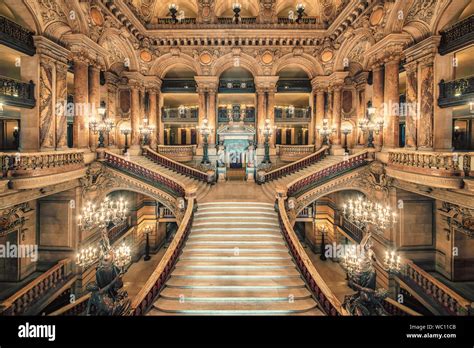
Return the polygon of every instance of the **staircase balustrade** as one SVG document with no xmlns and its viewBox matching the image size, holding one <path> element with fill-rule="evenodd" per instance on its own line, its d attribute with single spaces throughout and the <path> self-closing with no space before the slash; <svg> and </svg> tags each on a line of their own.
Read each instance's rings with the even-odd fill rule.
<svg viewBox="0 0 474 348">
<path fill-rule="evenodd" d="M 277 149 L 281 160 L 283 161 L 290 162 L 301 159 L 303 157 L 313 154 L 315 149 L 314 145 L 277 145 Z"/>
<path fill-rule="evenodd" d="M 157 149 L 158 153 L 175 161 L 180 162 L 187 162 L 192 161 L 195 153 L 196 145 L 158 145 Z"/>
</svg>

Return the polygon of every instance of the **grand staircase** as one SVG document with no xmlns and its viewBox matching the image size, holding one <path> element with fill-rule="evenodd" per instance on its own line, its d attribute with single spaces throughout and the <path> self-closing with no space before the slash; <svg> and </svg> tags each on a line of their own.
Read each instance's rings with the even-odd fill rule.
<svg viewBox="0 0 474 348">
<path fill-rule="evenodd" d="M 269 198 L 274 199 L 277 186 L 285 186 L 293 181 L 297 179 L 318 171 L 326 167 L 328 167 L 344 160 L 344 156 L 327 156 L 321 160 L 311 165 L 302 168 L 278 179 L 273 180 L 265 183 L 262 186 L 265 193 Z"/>
<path fill-rule="evenodd" d="M 185 186 L 189 186 L 193 185 L 197 187 L 197 200 L 201 200 L 202 198 L 206 196 L 210 189 L 211 185 L 205 182 L 201 181 L 195 179 L 179 173 L 159 164 L 158 164 L 144 156 L 130 156 L 130 160 L 143 166 L 156 172 L 164 174 L 172 178 L 177 182 Z"/>
<path fill-rule="evenodd" d="M 174 269 L 148 315 L 180 314 L 185 315 L 323 315 L 308 289 L 291 257 L 280 230 L 277 215 L 271 203 L 246 202 L 214 202 L 199 204 L 193 222 L 190 234 Z"/>
</svg>

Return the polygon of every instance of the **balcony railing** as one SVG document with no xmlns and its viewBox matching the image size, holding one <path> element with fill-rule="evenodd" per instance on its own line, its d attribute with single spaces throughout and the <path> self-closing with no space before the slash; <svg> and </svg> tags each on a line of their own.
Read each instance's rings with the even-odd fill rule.
<svg viewBox="0 0 474 348">
<path fill-rule="evenodd" d="M 457 50 L 461 48 L 466 47 L 474 43 L 474 15 L 471 16 L 461 21 L 442 31 L 441 32 L 441 39 L 439 49 L 439 53 L 443 55 Z"/>
<path fill-rule="evenodd" d="M 5 104 L 16 107 L 32 108 L 36 106 L 35 93 L 35 84 L 31 81 L 27 83 L 8 78 L 0 77 L 0 101 Z"/>
<path fill-rule="evenodd" d="M 311 118 L 311 107 L 306 108 L 302 108 L 280 107 L 275 107 L 274 110 L 275 118 L 275 122 L 285 122 L 283 123 L 292 122 L 302 122 L 306 123 L 310 122 Z"/>
<path fill-rule="evenodd" d="M 258 182 L 261 183 L 267 182 L 278 179 L 288 174 L 293 173 L 300 170 L 321 160 L 325 157 L 325 153 L 328 147 L 324 146 L 316 152 L 295 162 L 273 170 L 266 173 L 261 177 L 258 177 Z"/>
<path fill-rule="evenodd" d="M 422 288 L 424 292 L 443 307 L 448 312 L 453 315 L 464 316 L 472 314 L 472 303 L 448 287 L 440 281 L 419 267 L 411 261 L 407 261 L 403 270 L 402 275 L 413 281 Z"/>
<path fill-rule="evenodd" d="M 33 56 L 36 51 L 33 38 L 34 33 L 18 24 L 0 15 L 0 44 L 2 44 L 19 51 L 31 56 Z"/>
<path fill-rule="evenodd" d="M 313 153 L 315 149 L 314 145 L 277 145 L 278 155 L 279 153 L 280 160 L 287 162 L 292 162 L 300 159 Z"/>
<path fill-rule="evenodd" d="M 47 271 L 39 276 L 19 291 L 1 303 L 2 310 L 1 315 L 5 315 L 9 316 L 29 314 L 38 314 L 33 312 L 36 310 L 42 310 L 34 307 L 40 302 L 45 300 L 45 295 L 50 292 L 57 291 L 72 279 L 72 263 L 71 259 L 65 259 L 58 262 L 57 264 Z"/>
<path fill-rule="evenodd" d="M 194 205 L 194 198 L 192 198 L 187 201 L 187 207 L 182 221 L 175 236 L 158 265 L 141 290 L 132 301 L 130 314 L 136 316 L 144 315 L 152 305 L 159 294 L 173 269 L 192 226 Z"/>
<path fill-rule="evenodd" d="M 206 173 L 199 170 L 175 161 L 156 152 L 147 147 L 143 148 L 143 155 L 151 160 L 156 163 L 174 171 L 178 173 L 192 178 L 201 181 L 210 183 L 214 181 L 214 173 Z"/>
<path fill-rule="evenodd" d="M 162 108 L 162 121 L 165 123 L 173 123 L 194 122 L 198 122 L 199 109 L 197 107 L 185 108 Z"/>
<path fill-rule="evenodd" d="M 178 162 L 188 162 L 192 161 L 196 150 L 196 145 L 158 145 L 158 153 L 171 159 Z"/>
<path fill-rule="evenodd" d="M 219 84 L 218 93 L 255 93 L 256 90 L 254 81 L 251 79 L 220 79 Z"/>
<path fill-rule="evenodd" d="M 196 24 L 196 18 L 183 18 L 176 21 L 173 19 L 169 17 L 167 18 L 158 18 L 156 24 L 159 25 L 171 25 L 190 24 Z"/>
<path fill-rule="evenodd" d="M 229 25 L 234 24 L 234 25 L 243 24 L 243 25 L 256 24 L 257 22 L 257 18 L 255 17 L 241 17 L 239 21 L 239 23 L 235 23 L 234 17 L 219 17 L 217 20 L 218 24 L 225 24 Z"/>
<path fill-rule="evenodd" d="M 109 152 L 105 152 L 105 164 L 109 166 L 146 182 L 153 186 L 158 187 L 174 196 L 183 197 L 185 196 L 185 188 L 170 177 L 164 175 L 149 169 L 137 163 L 131 161 L 121 156 Z"/>
<path fill-rule="evenodd" d="M 0 177 L 7 178 L 19 178 L 32 177 L 55 174 L 62 173 L 75 170 L 80 169 L 85 167 L 84 154 L 83 150 L 69 150 L 65 151 L 54 151 L 46 152 L 24 153 L 0 153 L 0 160 L 1 170 Z"/>
<path fill-rule="evenodd" d="M 192 79 L 187 80 L 177 79 L 176 80 L 170 79 L 164 79 L 162 84 L 161 91 L 164 93 L 196 93 L 196 81 Z"/>
<path fill-rule="evenodd" d="M 218 122 L 222 123 L 226 123 L 229 122 L 229 111 L 227 108 L 219 107 L 218 110 Z M 248 107 L 245 109 L 244 122 L 253 123 L 255 122 L 255 108 L 253 107 Z M 240 106 L 233 106 L 232 110 L 231 111 L 232 118 L 235 122 L 236 121 L 240 120 L 241 116 L 241 111 Z"/>
<path fill-rule="evenodd" d="M 341 223 L 343 231 L 355 242 L 359 244 L 362 241 L 363 237 L 363 230 L 348 220 L 343 218 L 343 216 L 341 216 L 342 223 Z"/>
<path fill-rule="evenodd" d="M 464 105 L 472 101 L 474 97 L 474 76 L 472 76 L 467 78 L 446 82 L 443 80 L 439 83 L 440 93 L 438 101 L 438 105 L 443 108 L 444 107 L 450 107 Z"/>
<path fill-rule="evenodd" d="M 309 79 L 300 79 L 302 80 L 294 79 L 290 80 L 280 79 L 277 83 L 277 91 L 280 93 L 309 93 L 312 91 L 312 87 L 310 82 Z"/>
</svg>

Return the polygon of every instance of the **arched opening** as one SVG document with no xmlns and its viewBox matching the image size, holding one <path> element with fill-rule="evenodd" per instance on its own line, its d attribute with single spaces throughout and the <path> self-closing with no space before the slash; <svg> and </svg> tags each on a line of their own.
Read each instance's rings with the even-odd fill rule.
<svg viewBox="0 0 474 348">
<path fill-rule="evenodd" d="M 177 64 L 167 71 L 163 78 L 162 87 L 162 96 L 161 117 L 164 127 L 164 145 L 193 145 L 197 144 L 197 133 L 196 128 L 198 123 L 199 105 L 199 98 L 196 89 L 196 83 L 194 78 L 196 74 L 194 70 L 187 66 L 182 64 Z"/>
<path fill-rule="evenodd" d="M 310 80 L 307 74 L 302 68 L 295 65 L 291 65 L 280 70 L 278 74 L 279 78 L 277 86 L 277 92 L 275 96 L 275 111 L 274 109 L 276 127 L 275 138 L 276 145 L 305 145 L 312 144 L 313 140 L 313 136 L 310 132 L 311 114 L 311 85 Z"/>
<path fill-rule="evenodd" d="M 243 18 L 254 18 L 258 16 L 259 8 L 258 1 L 254 0 L 241 0 L 237 2 L 242 6 L 239 15 Z M 228 18 L 233 17 L 234 13 L 233 9 L 233 5 L 237 1 L 231 0 L 216 0 L 215 12 L 218 18 Z"/>
</svg>

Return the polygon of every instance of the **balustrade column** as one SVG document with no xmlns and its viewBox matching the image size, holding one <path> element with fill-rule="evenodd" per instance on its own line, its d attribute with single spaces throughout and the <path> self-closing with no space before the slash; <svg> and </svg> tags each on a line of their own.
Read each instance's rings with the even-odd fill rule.
<svg viewBox="0 0 474 348">
<path fill-rule="evenodd" d="M 382 64 L 378 64 L 373 67 L 372 74 L 373 72 L 373 88 L 372 105 L 375 110 L 375 118 L 383 118 L 384 89 L 384 70 Z M 383 144 L 383 132 L 380 132 L 377 140 L 377 144 L 380 148 Z"/>
<path fill-rule="evenodd" d="M 417 128 L 417 145 L 420 150 L 433 150 L 434 141 L 433 136 L 434 112 L 434 91 L 433 68 L 433 57 L 430 56 L 420 61 L 420 109 L 419 120 Z"/>
<path fill-rule="evenodd" d="M 384 100 L 384 114 L 383 145 L 384 149 L 391 149 L 399 147 L 399 108 L 398 110 L 399 102 L 399 65 L 400 59 L 398 57 L 393 58 L 385 64 Z"/>
<path fill-rule="evenodd" d="M 418 109 L 418 97 L 417 99 L 418 90 L 417 81 L 418 83 L 417 74 L 418 66 L 416 62 L 414 62 L 405 65 L 406 75 L 406 115 L 405 138 L 405 148 L 417 148 L 417 131 Z"/>
<path fill-rule="evenodd" d="M 148 114 L 149 125 L 154 127 L 153 131 L 150 135 L 150 146 L 152 149 L 156 149 L 157 139 L 157 106 L 157 102 L 158 92 L 155 88 L 151 88 L 149 91 L 149 116 Z"/>
<path fill-rule="evenodd" d="M 106 72 L 105 75 L 107 87 L 107 118 L 111 120 L 116 124 L 117 120 L 116 114 L 117 110 L 117 95 L 119 78 L 115 74 L 110 72 Z M 109 134 L 109 142 L 110 142 L 109 146 L 113 148 L 117 147 L 116 146 L 116 139 L 121 130 L 115 127 Z"/>
<path fill-rule="evenodd" d="M 140 135 L 139 131 L 140 123 L 140 84 L 136 81 L 129 81 L 131 92 L 131 109 L 130 113 L 131 125 L 131 143 L 130 150 L 135 152 L 139 152 L 140 146 Z"/>
<path fill-rule="evenodd" d="M 100 106 L 100 69 L 98 65 L 91 65 L 88 72 L 89 76 L 89 101 L 91 116 L 92 118 L 97 120 L 99 119 L 98 110 Z M 89 147 L 93 148 L 97 147 L 96 137 L 90 130 L 89 139 Z"/>
<path fill-rule="evenodd" d="M 74 58 L 74 110 L 73 139 L 75 148 L 89 148 L 89 143 L 88 107 L 89 103 L 88 82 L 88 63 L 79 56 Z"/>
</svg>

